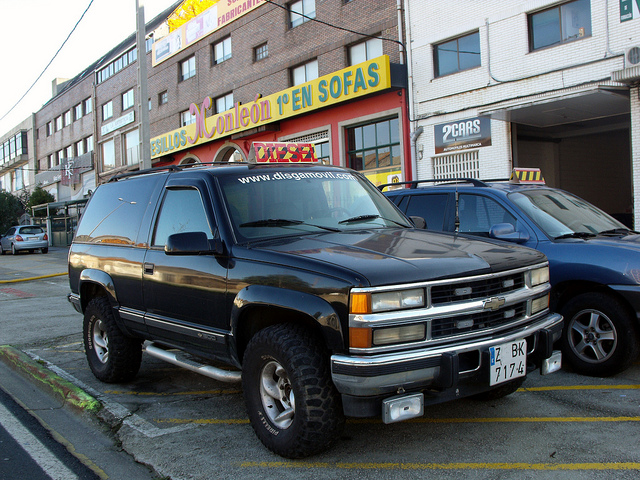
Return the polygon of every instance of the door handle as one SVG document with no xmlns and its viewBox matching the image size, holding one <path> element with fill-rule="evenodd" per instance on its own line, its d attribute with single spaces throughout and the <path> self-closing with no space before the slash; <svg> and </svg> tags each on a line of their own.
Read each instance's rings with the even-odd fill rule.
<svg viewBox="0 0 640 480">
<path fill-rule="evenodd" d="M 147 274 L 153 274 L 154 272 L 154 264 L 150 263 L 144 263 L 144 273 Z"/>
</svg>

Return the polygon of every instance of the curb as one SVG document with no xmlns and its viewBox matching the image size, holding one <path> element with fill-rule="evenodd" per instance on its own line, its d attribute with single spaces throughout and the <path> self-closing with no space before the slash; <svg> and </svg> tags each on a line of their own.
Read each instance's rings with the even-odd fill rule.
<svg viewBox="0 0 640 480">
<path fill-rule="evenodd" d="M 29 281 L 41 279 L 55 277 L 59 276 L 68 275 L 68 272 L 64 272 L 62 273 L 57 273 L 51 274 L 32 277 L 16 279 L 6 280 L 0 280 L 0 284 L 16 283 Z"/>
<path fill-rule="evenodd" d="M 0 345 L 0 359 L 11 368 L 28 379 L 33 380 L 44 389 L 70 406 L 80 410 L 92 413 L 97 413 L 102 407 L 101 403 L 83 390 L 52 372 L 43 365 L 35 361 L 23 352 L 9 345 Z"/>
</svg>

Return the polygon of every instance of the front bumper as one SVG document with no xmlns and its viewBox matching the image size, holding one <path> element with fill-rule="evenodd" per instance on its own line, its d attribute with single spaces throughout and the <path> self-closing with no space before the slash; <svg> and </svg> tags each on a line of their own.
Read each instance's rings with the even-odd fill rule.
<svg viewBox="0 0 640 480">
<path fill-rule="evenodd" d="M 489 390 L 488 359 L 489 347 L 525 338 L 528 346 L 527 360 L 538 367 L 553 354 L 553 342 L 560 339 L 563 323 L 562 316 L 551 313 L 533 323 L 502 334 L 455 344 L 450 344 L 425 349 L 363 357 L 336 354 L 331 357 L 332 380 L 343 397 L 346 415 L 365 416 L 376 415 L 377 406 L 383 397 L 402 392 L 433 390 L 433 403 Z M 375 407 L 371 407 L 369 400 L 373 401 Z"/>
</svg>

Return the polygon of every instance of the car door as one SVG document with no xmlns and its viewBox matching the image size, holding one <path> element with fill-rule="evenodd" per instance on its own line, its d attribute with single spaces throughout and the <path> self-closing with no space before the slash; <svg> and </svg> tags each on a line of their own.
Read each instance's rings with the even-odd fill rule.
<svg viewBox="0 0 640 480">
<path fill-rule="evenodd" d="M 11 242 L 15 233 L 16 229 L 15 227 L 11 227 L 5 234 L 2 238 L 1 243 L 2 241 L 2 248 L 5 250 L 10 250 L 11 246 Z"/>
<path fill-rule="evenodd" d="M 175 233 L 204 232 L 210 242 L 218 236 L 210 195 L 204 182 L 191 180 L 183 182 L 170 180 L 167 184 L 151 232 L 150 246 L 145 256 L 143 278 L 145 312 L 145 322 L 150 333 L 156 339 L 161 338 L 170 344 L 184 346 L 188 344 L 202 353 L 213 357 L 226 356 L 226 336 L 229 332 L 228 314 L 225 300 L 227 272 L 226 258 L 209 253 L 180 255 L 167 255 L 164 248 L 170 235 Z"/>
</svg>

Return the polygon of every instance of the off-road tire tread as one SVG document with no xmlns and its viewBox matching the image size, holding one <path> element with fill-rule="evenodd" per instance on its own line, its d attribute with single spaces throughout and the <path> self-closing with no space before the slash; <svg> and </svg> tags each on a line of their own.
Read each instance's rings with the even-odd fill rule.
<svg viewBox="0 0 640 480">
<path fill-rule="evenodd" d="M 83 329 L 85 350 L 89 365 L 95 377 L 106 383 L 121 383 L 131 381 L 137 374 L 141 365 L 142 353 L 142 343 L 140 339 L 130 337 L 125 335 L 117 325 L 109 302 L 105 296 L 92 298 L 86 308 Z M 106 364 L 101 364 L 89 343 L 90 330 L 93 324 L 91 320 L 92 316 L 101 319 L 106 329 L 109 340 L 109 358 Z"/>
<path fill-rule="evenodd" d="M 289 458 L 303 458 L 328 449 L 339 437 L 344 427 L 344 418 L 340 396 L 331 380 L 328 355 L 322 347 L 320 337 L 313 335 L 303 327 L 292 324 L 280 324 L 263 329 L 254 336 L 247 347 L 244 357 L 243 370 L 243 389 L 249 416 L 255 433 L 267 448 L 280 455 Z M 304 425 L 297 425 L 299 431 L 295 438 L 285 442 L 280 442 L 262 426 L 256 410 L 251 408 L 254 401 L 261 405 L 257 383 L 253 385 L 265 361 L 260 357 L 270 353 L 288 372 L 294 391 L 297 384 L 304 391 L 305 403 L 302 395 L 296 394 L 296 410 L 294 423 L 288 428 L 294 428 L 297 422 L 303 421 Z"/>
</svg>

